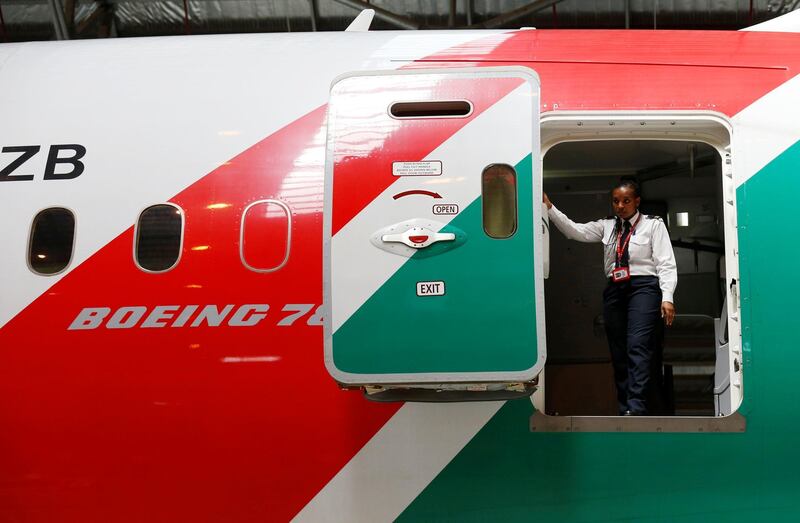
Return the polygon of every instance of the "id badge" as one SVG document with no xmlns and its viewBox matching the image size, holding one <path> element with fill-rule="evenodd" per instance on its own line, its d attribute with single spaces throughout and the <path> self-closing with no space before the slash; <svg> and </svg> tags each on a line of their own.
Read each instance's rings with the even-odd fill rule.
<svg viewBox="0 0 800 523">
<path fill-rule="evenodd" d="M 630 273 L 628 267 L 621 267 L 619 268 L 613 269 L 612 274 L 612 281 L 616 283 L 616 282 L 620 282 L 625 281 L 630 279 Z"/>
</svg>

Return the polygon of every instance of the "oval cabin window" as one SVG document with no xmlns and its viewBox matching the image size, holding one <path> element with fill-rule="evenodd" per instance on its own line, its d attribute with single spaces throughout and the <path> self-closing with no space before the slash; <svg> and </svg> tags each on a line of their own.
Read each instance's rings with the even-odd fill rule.
<svg viewBox="0 0 800 523">
<path fill-rule="evenodd" d="M 157 204 L 149 207 L 142 211 L 136 226 L 135 260 L 138 266 L 147 272 L 164 272 L 171 269 L 177 264 L 182 250 L 183 232 L 183 211 L 173 204 Z"/>
<path fill-rule="evenodd" d="M 30 268 L 35 272 L 42 275 L 53 275 L 61 272 L 66 269 L 71 260 L 74 246 L 75 228 L 75 216 L 70 210 L 63 208 L 49 208 L 39 212 L 33 220 L 28 252 Z"/>
<path fill-rule="evenodd" d="M 248 269 L 258 272 L 273 272 L 283 267 L 288 261 L 291 242 L 291 214 L 289 208 L 282 202 L 275 200 L 262 200 L 250 204 L 243 213 L 240 243 L 240 256 L 243 263 Z"/>
</svg>

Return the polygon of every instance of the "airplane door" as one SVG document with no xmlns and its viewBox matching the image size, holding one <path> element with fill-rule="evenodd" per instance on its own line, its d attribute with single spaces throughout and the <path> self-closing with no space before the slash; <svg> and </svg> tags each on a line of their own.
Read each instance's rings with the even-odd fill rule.
<svg viewBox="0 0 800 523">
<path fill-rule="evenodd" d="M 520 67 L 485 67 L 466 69 L 438 69 L 358 73 L 342 76 L 333 83 L 329 102 L 324 215 L 325 361 L 330 374 L 341 384 L 356 385 L 454 388 L 472 386 L 471 390 L 532 381 L 545 365 L 542 245 L 541 178 L 539 156 L 539 80 L 531 69 Z"/>
</svg>

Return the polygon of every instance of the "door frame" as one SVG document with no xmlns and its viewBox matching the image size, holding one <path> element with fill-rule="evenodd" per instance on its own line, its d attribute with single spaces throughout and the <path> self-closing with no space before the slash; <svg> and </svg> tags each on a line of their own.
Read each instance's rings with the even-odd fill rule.
<svg viewBox="0 0 800 523">
<path fill-rule="evenodd" d="M 729 372 L 731 396 L 731 413 L 717 417 L 661 417 L 621 418 L 617 416 L 550 416 L 545 413 L 546 370 L 539 375 L 539 386 L 530 399 L 536 411 L 531 420 L 531 429 L 535 431 L 570 431 L 613 432 L 628 431 L 701 432 L 708 429 L 706 422 L 714 422 L 716 431 L 740 432 L 745 430 L 745 418 L 737 411 L 743 401 L 741 315 L 740 292 L 731 282 L 740 282 L 735 176 L 733 171 L 732 150 L 734 127 L 727 115 L 712 111 L 551 111 L 542 113 L 540 129 L 542 139 L 539 171 L 543 172 L 543 159 L 552 147 L 560 143 L 581 141 L 620 140 L 682 141 L 703 142 L 715 148 L 722 158 L 722 185 L 723 211 L 726 266 L 726 298 L 728 305 Z"/>
</svg>

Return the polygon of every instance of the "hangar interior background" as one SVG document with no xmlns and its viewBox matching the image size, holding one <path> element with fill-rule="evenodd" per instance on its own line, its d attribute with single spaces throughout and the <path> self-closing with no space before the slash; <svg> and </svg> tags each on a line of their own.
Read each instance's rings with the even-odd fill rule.
<svg viewBox="0 0 800 523">
<path fill-rule="evenodd" d="M 594 28 L 735 30 L 765 21 L 800 7 L 800 0 L 427 0 L 0 0 L 0 42 L 169 35 L 260 32 L 336 31 L 345 29 L 360 10 L 370 8 L 377 12 L 372 26 L 374 30 L 466 28 Z"/>
</svg>

